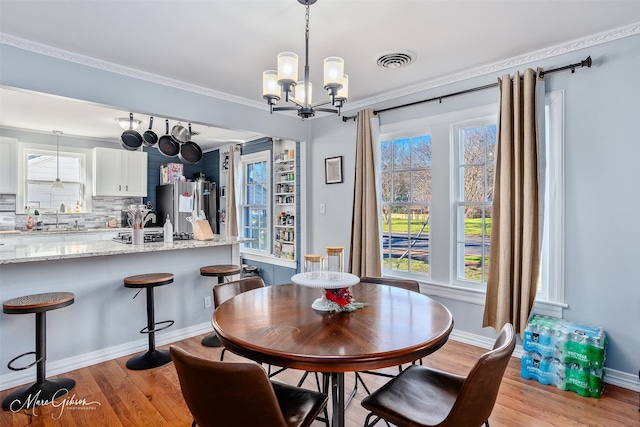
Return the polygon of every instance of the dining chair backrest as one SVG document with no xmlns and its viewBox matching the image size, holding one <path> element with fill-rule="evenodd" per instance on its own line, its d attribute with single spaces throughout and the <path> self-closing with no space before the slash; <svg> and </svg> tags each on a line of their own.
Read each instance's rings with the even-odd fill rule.
<svg viewBox="0 0 640 427">
<path fill-rule="evenodd" d="M 227 300 L 232 298 L 235 296 L 247 291 L 260 288 L 265 287 L 264 282 L 261 277 L 254 276 L 224 283 L 213 286 L 214 306 L 216 308 Z"/>
<path fill-rule="evenodd" d="M 403 279 L 384 277 L 369 277 L 365 276 L 360 278 L 360 282 L 373 283 L 381 284 L 391 286 L 408 290 L 420 293 L 419 281 L 418 283 L 416 280 L 408 279 Z"/>
<path fill-rule="evenodd" d="M 176 369 L 184 399 L 197 425 L 202 427 L 213 426 L 239 427 L 244 426 L 279 427 L 288 427 L 274 391 L 265 371 L 260 365 L 250 362 L 221 362 L 197 357 L 178 347 L 170 346 L 170 353 Z"/>
<path fill-rule="evenodd" d="M 446 426 L 463 426 L 480 425 L 488 420 L 495 404 L 502 379 L 516 344 L 515 332 L 512 324 L 507 323 L 502 329 L 495 342 L 492 350 L 483 354 L 469 373 L 447 418 Z"/>
</svg>

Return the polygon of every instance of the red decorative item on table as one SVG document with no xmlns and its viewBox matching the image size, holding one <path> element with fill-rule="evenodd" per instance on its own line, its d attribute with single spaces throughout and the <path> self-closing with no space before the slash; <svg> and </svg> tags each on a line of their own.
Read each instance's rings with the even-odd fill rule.
<svg viewBox="0 0 640 427">
<path fill-rule="evenodd" d="M 325 289 L 325 296 L 327 300 L 337 303 L 340 307 L 344 307 L 352 302 L 353 297 L 348 287 L 336 289 Z"/>
</svg>

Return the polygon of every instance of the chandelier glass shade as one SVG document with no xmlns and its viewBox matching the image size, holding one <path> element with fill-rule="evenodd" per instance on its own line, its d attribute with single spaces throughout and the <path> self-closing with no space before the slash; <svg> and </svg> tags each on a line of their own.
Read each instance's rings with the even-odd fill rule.
<svg viewBox="0 0 640 427">
<path fill-rule="evenodd" d="M 335 113 L 339 115 L 341 108 L 348 99 L 348 77 L 344 72 L 344 60 L 339 57 L 329 57 L 324 60 L 324 88 L 329 96 L 329 100 L 315 105 L 312 104 L 312 86 L 309 75 L 309 6 L 318 0 L 297 0 L 306 7 L 305 50 L 304 78 L 299 81 L 298 70 L 298 55 L 292 52 L 281 52 L 277 58 L 277 70 L 268 70 L 263 72 L 263 98 L 268 102 L 271 114 L 275 111 L 296 110 L 298 115 L 303 119 L 313 117 L 316 111 Z M 297 106 L 277 107 L 277 102 L 281 100 L 281 94 L 284 94 L 285 102 L 291 102 Z M 322 107 L 330 103 L 332 107 Z"/>
</svg>

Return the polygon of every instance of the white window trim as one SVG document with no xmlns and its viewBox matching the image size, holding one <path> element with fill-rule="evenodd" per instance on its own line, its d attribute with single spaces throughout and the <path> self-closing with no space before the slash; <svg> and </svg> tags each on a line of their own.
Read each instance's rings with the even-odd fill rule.
<svg viewBox="0 0 640 427">
<path fill-rule="evenodd" d="M 549 222 L 549 235 L 561 236 L 552 240 L 548 247 L 549 253 L 546 271 L 544 273 L 548 278 L 547 295 L 541 295 L 540 300 L 555 304 L 560 304 L 565 307 L 564 300 L 565 289 L 564 284 L 565 244 L 565 211 L 564 207 L 565 193 L 564 173 L 565 167 L 564 151 L 565 143 L 564 91 L 557 91 L 546 94 L 544 103 L 549 106 L 549 113 L 550 121 L 553 125 L 549 127 L 547 137 L 547 148 L 549 161 L 546 166 L 548 171 L 548 184 L 549 190 L 547 195 L 550 199 Z"/>
<path fill-rule="evenodd" d="M 484 291 L 484 287 L 481 283 L 459 278 L 461 271 L 464 276 L 464 262 L 460 263 L 459 258 L 464 258 L 464 251 L 460 253 L 458 244 L 464 242 L 464 233 L 460 228 L 464 228 L 464 224 L 459 224 L 457 219 L 459 214 L 458 208 L 467 205 L 476 205 L 491 206 L 493 202 L 472 202 L 460 201 L 464 192 L 460 164 L 460 160 L 462 153 L 460 151 L 460 129 L 468 127 L 484 127 L 490 122 L 497 122 L 497 105 L 495 105 L 493 114 L 456 122 L 451 125 L 450 140 L 453 155 L 451 164 L 453 167 L 451 170 L 452 196 L 451 201 L 453 205 L 452 212 L 452 217 L 456 218 L 451 224 L 453 232 L 452 248 L 453 250 L 452 254 L 451 277 L 452 282 L 455 286 L 472 289 L 478 289 Z"/>
<path fill-rule="evenodd" d="M 556 217 L 556 226 L 553 231 L 554 235 L 563 237 L 553 241 L 549 265 L 549 294 L 546 299 L 539 298 L 534 302 L 533 313 L 562 318 L 564 308 L 569 307 L 564 302 L 564 203 L 553 203 L 554 209 L 550 214 Z M 452 248 L 449 248 L 450 272 L 449 279 L 444 281 L 421 275 L 384 269 L 383 275 L 415 279 L 420 282 L 422 292 L 431 296 L 484 306 L 486 290 L 466 287 L 463 282 L 453 284 L 455 269 Z M 564 136 L 564 91 L 559 91 L 546 94 L 547 103 L 551 106 L 550 114 L 553 118 L 553 123 L 562 125 L 550 129 L 550 141 L 558 141 L 551 149 L 558 162 L 550 166 L 555 177 L 550 177 L 550 193 L 558 200 L 564 200 Z M 400 135 L 402 132 L 407 133 L 407 129 L 414 129 L 418 132 L 443 123 L 459 123 L 470 117 L 481 117 L 495 115 L 497 110 L 497 104 L 493 104 L 412 120 L 381 125 L 379 141 Z M 449 241 L 453 244 L 455 222 L 450 222 Z M 454 150 L 450 147 L 450 166 L 453 160 Z M 453 180 L 449 192 L 453 191 Z M 454 200 L 451 192 L 450 201 Z M 453 213 L 451 205 L 449 214 Z"/>
<path fill-rule="evenodd" d="M 27 180 L 27 154 L 36 152 L 47 154 L 56 154 L 55 149 L 48 145 L 19 141 L 18 144 L 18 181 L 16 185 L 16 214 L 26 214 L 27 196 L 26 192 Z M 83 179 L 79 182 L 84 186 L 83 197 L 83 214 L 92 213 L 92 194 L 90 190 L 92 187 L 92 167 L 90 163 L 87 159 L 91 159 L 91 151 L 86 149 L 78 148 L 70 146 L 60 146 L 60 154 L 66 154 L 80 157 Z"/>
<path fill-rule="evenodd" d="M 240 168 L 239 179 L 242 191 L 241 196 L 241 202 L 238 207 L 240 214 L 240 220 L 239 227 L 241 236 L 244 232 L 244 216 L 242 213 L 244 207 L 245 195 L 245 169 L 247 164 L 257 162 L 266 161 L 267 171 L 267 181 L 266 186 L 268 190 L 267 203 L 266 202 L 268 219 L 272 214 L 272 200 L 273 194 L 271 174 L 271 152 L 267 150 L 240 156 Z M 247 248 L 240 244 L 240 254 L 248 257 L 252 255 L 259 258 L 271 258 L 271 247 L 272 239 L 271 230 L 272 228 L 269 222 L 266 227 L 267 239 L 267 250 L 263 251 L 257 249 Z"/>
</svg>

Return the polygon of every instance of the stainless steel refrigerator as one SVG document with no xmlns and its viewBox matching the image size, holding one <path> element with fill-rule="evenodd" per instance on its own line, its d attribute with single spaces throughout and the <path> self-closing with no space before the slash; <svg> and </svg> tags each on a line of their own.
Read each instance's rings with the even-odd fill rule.
<svg viewBox="0 0 640 427">
<path fill-rule="evenodd" d="M 211 226 L 213 232 L 217 234 L 216 223 L 217 207 L 216 200 L 216 183 L 201 180 L 197 180 L 193 182 L 179 182 L 172 184 L 161 185 L 156 187 L 156 202 L 157 220 L 158 226 L 163 226 L 168 215 L 171 221 L 175 233 L 180 233 L 184 232 L 193 233 L 193 227 L 186 219 L 192 215 L 193 209 L 197 212 L 204 211 L 206 217 Z"/>
</svg>

